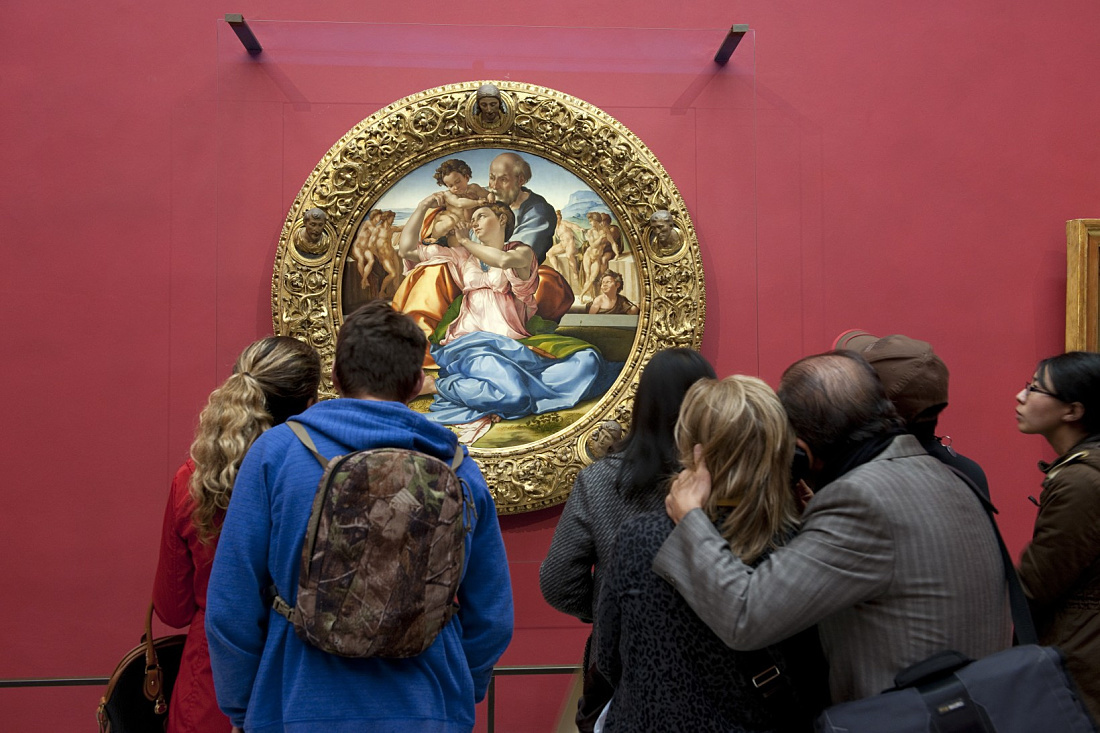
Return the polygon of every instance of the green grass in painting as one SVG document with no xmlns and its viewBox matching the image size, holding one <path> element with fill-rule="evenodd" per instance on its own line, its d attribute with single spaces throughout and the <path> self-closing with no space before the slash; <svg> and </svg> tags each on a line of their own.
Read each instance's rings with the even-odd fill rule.
<svg viewBox="0 0 1100 733">
<path fill-rule="evenodd" d="M 537 415 L 532 415 L 514 420 L 503 420 L 495 425 L 480 439 L 472 447 L 487 449 L 513 447 L 537 441 L 561 431 L 581 417 L 595 404 L 595 399 L 582 402 L 570 409 Z M 409 406 L 415 411 L 426 413 L 431 403 L 432 397 L 428 395 L 416 398 Z"/>
<path fill-rule="evenodd" d="M 598 326 L 569 327 L 559 326 L 554 333 L 564 336 L 570 336 L 582 339 L 597 346 L 604 358 L 610 361 L 625 362 L 629 357 L 636 333 L 627 329 Z"/>
</svg>

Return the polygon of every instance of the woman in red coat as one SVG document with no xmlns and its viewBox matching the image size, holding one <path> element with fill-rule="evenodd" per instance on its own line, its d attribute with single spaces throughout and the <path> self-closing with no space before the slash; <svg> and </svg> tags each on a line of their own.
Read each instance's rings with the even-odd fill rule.
<svg viewBox="0 0 1100 733">
<path fill-rule="evenodd" d="M 158 618 L 174 628 L 190 625 L 178 676 L 171 696 L 167 733 L 229 733 L 232 725 L 217 707 L 204 624 L 207 587 L 219 532 L 230 497 L 236 473 L 247 450 L 263 431 L 301 412 L 315 400 L 320 377 L 320 359 L 312 348 L 291 337 L 269 337 L 249 345 L 237 360 L 232 375 L 210 395 L 209 402 L 201 414 L 189 460 L 175 473 L 165 514 L 153 599 Z"/>
</svg>

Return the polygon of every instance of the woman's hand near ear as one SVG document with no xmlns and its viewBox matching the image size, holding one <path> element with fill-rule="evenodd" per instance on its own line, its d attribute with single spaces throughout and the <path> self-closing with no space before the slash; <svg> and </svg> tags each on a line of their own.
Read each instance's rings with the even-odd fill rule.
<svg viewBox="0 0 1100 733">
<path fill-rule="evenodd" d="M 694 509 L 701 509 L 711 494 L 711 477 L 702 454 L 702 446 L 696 444 L 693 449 L 694 461 L 694 468 L 682 470 L 673 481 L 666 499 L 666 511 L 673 522 L 678 524 L 682 517 Z"/>
</svg>

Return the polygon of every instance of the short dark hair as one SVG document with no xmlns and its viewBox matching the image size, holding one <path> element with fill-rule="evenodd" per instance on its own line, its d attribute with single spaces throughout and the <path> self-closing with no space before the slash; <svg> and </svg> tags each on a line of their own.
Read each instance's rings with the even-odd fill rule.
<svg viewBox="0 0 1100 733">
<path fill-rule="evenodd" d="M 460 159 L 447 159 L 435 170 L 434 177 L 438 185 L 445 185 L 443 179 L 452 172 L 456 172 L 468 179 L 472 177 L 472 170 L 466 162 Z"/>
<path fill-rule="evenodd" d="M 387 301 L 378 299 L 361 306 L 346 318 L 337 335 L 333 372 L 334 383 L 341 395 L 349 397 L 369 396 L 387 400 L 405 402 L 412 396 L 421 372 L 427 346 L 426 336 L 410 317 L 393 309 Z"/>
<path fill-rule="evenodd" d="M 841 350 L 806 357 L 792 364 L 783 374 L 778 393 L 796 434 L 826 466 L 831 466 L 854 446 L 869 439 L 901 428 L 902 423 L 881 382 L 871 365 L 856 352 Z"/>
<path fill-rule="evenodd" d="M 1084 414 L 1080 421 L 1084 430 L 1090 435 L 1100 432 L 1100 354 L 1091 352 L 1073 351 L 1042 360 L 1037 366 L 1036 373 L 1061 400 L 1068 403 L 1080 403 L 1084 409 Z"/>
</svg>

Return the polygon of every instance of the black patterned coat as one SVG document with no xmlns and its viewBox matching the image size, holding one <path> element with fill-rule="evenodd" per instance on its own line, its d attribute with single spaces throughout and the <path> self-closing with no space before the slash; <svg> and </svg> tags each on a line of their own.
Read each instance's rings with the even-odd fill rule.
<svg viewBox="0 0 1100 733">
<path fill-rule="evenodd" d="M 650 565 L 674 526 L 663 510 L 635 518 L 621 526 L 614 558 L 605 571 L 595 631 L 597 667 L 616 687 L 604 731 L 666 731 L 721 732 L 810 730 L 812 720 L 827 702 L 827 671 L 814 628 L 761 652 L 733 652 L 702 622 L 670 584 L 653 572 Z M 777 707 L 790 716 L 784 719 L 753 686 L 752 678 L 775 663 L 787 672 L 784 702 Z"/>
</svg>

